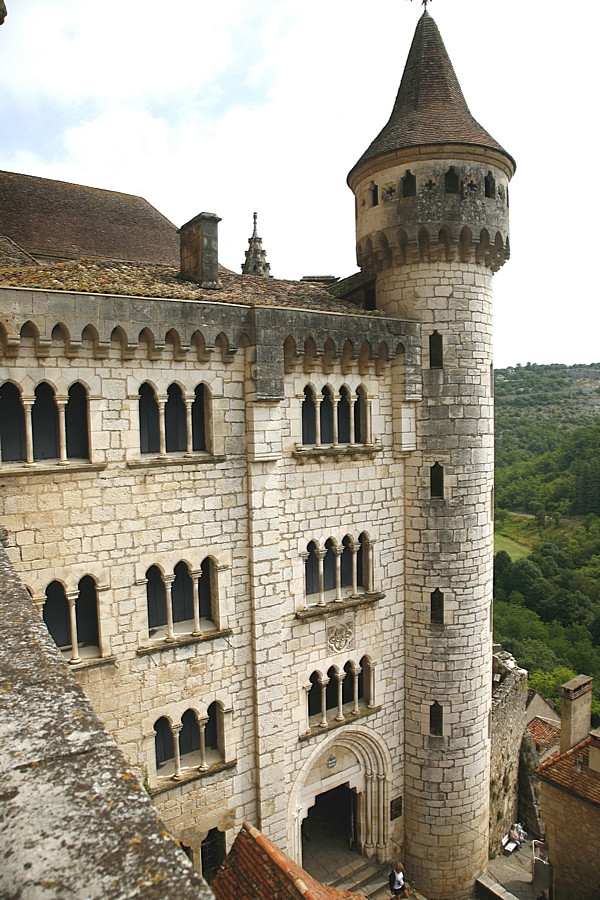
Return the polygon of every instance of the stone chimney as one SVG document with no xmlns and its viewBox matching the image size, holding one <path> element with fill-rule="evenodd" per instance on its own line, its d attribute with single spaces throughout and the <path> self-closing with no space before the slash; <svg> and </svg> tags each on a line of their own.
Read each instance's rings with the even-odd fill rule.
<svg viewBox="0 0 600 900">
<path fill-rule="evenodd" d="M 179 229 L 180 243 L 181 276 L 186 279 L 195 281 L 204 288 L 218 289 L 218 223 L 222 220 L 213 213 L 202 212 Z"/>
<path fill-rule="evenodd" d="M 560 753 L 563 754 L 587 737 L 590 729 L 592 689 L 592 677 L 583 675 L 579 675 L 568 682 L 562 685 L 561 710 L 561 730 Z"/>
</svg>

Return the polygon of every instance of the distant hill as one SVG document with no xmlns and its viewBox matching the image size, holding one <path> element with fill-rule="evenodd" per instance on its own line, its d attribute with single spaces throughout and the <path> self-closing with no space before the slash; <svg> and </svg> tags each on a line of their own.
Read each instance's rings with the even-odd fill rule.
<svg viewBox="0 0 600 900">
<path fill-rule="evenodd" d="M 495 370 L 496 469 L 534 458 L 544 453 L 556 450 L 567 435 L 576 428 L 591 423 L 600 416 L 600 364 L 566 366 L 562 364 L 542 365 L 529 363 L 525 366 Z"/>
</svg>

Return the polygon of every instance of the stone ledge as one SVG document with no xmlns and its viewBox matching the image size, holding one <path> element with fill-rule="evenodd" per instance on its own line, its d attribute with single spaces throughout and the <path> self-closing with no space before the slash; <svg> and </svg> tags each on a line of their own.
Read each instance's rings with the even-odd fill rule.
<svg viewBox="0 0 600 900">
<path fill-rule="evenodd" d="M 104 657 L 98 657 L 82 658 L 76 662 L 67 661 L 70 668 L 74 671 L 84 669 L 94 668 L 109 665 L 116 665 L 117 659 L 115 655 Z"/>
<path fill-rule="evenodd" d="M 107 462 L 97 463 L 93 463 L 81 461 L 69 462 L 63 464 L 51 463 L 52 464 L 36 462 L 28 465 L 24 464 L 13 465 L 4 463 L 0 467 L 0 479 L 4 477 L 26 476 L 50 474 L 69 474 L 85 472 L 95 472 L 104 470 L 108 464 Z"/>
<path fill-rule="evenodd" d="M 295 616 L 297 619 L 304 620 L 322 617 L 326 617 L 338 614 L 349 609 L 356 609 L 369 606 L 385 598 L 385 592 L 372 592 L 374 593 L 361 595 L 357 598 L 329 602 L 324 605 L 318 605 L 295 611 Z"/>
<path fill-rule="evenodd" d="M 237 759 L 227 762 L 219 762 L 202 771 L 196 768 L 193 772 L 185 774 L 176 780 L 169 776 L 169 782 L 149 789 L 149 792 L 152 797 L 166 792 L 175 788 L 231 769 L 237 767 Z"/>
<path fill-rule="evenodd" d="M 307 732 L 299 736 L 299 741 L 303 742 L 322 734 L 332 731 L 338 728 L 343 727 L 382 710 L 382 705 L 373 707 L 360 709 L 358 713 L 351 714 L 350 716 L 338 721 L 328 722 L 326 726 L 317 726 L 311 729 Z"/>
<path fill-rule="evenodd" d="M 337 460 L 346 458 L 363 457 L 371 457 L 383 452 L 382 444 L 378 443 L 376 444 L 362 444 L 331 446 L 321 446 L 319 447 L 296 444 L 292 454 L 296 459 L 303 461 L 309 459 L 332 458 Z"/>
<path fill-rule="evenodd" d="M 168 466 L 182 465 L 187 466 L 217 464 L 226 460 L 226 455 L 201 454 L 185 456 L 175 456 L 171 455 L 159 456 L 149 454 L 147 459 L 137 459 L 127 460 L 127 467 L 131 469 L 144 468 L 154 468 Z"/>
<path fill-rule="evenodd" d="M 476 893 L 476 897 L 482 900 L 517 900 L 516 896 L 509 891 L 491 877 L 486 875 L 481 875 L 476 881 L 475 887 Z"/>
<path fill-rule="evenodd" d="M 205 632 L 199 635 L 186 635 L 170 641 L 162 640 L 150 645 L 136 648 L 136 654 L 141 656 L 150 654 L 156 651 L 163 651 L 193 644 L 216 640 L 216 639 L 229 636 L 234 633 L 230 627 L 226 629 L 218 630 L 209 632 Z"/>
</svg>

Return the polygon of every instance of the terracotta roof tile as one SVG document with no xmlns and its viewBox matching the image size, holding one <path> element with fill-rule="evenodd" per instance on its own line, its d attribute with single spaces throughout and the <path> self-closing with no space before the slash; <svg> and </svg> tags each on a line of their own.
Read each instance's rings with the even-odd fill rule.
<svg viewBox="0 0 600 900">
<path fill-rule="evenodd" d="M 589 751 L 592 739 L 588 738 L 563 754 L 556 755 L 541 765 L 538 771 L 540 779 L 575 796 L 600 807 L 600 773 L 589 768 Z"/>
<path fill-rule="evenodd" d="M 501 152 L 515 165 L 510 156 L 471 115 L 436 24 L 425 10 L 418 23 L 390 119 L 356 164 L 351 172 L 367 160 L 404 148 L 449 143 L 475 145 Z"/>
<path fill-rule="evenodd" d="M 18 265 L 0 266 L 0 286 L 70 291 L 74 292 L 216 302 L 263 306 L 300 308 L 354 315 L 360 314 L 379 315 L 373 311 L 366 311 L 351 302 L 336 298 L 322 284 L 304 281 L 289 281 L 237 274 L 220 270 L 218 289 L 204 289 L 196 283 L 184 280 L 179 275 L 179 268 L 153 264 L 122 263 L 103 260 L 83 260 L 33 266 Z"/>
<path fill-rule="evenodd" d="M 0 171 L 0 232 L 29 253 L 41 257 L 67 258 L 88 257 L 179 265 L 179 239 L 176 226 L 141 197 L 22 174 Z"/>
<path fill-rule="evenodd" d="M 210 884 L 217 900 L 292 900 L 296 898 L 306 900 L 364 900 L 362 895 L 325 886 L 313 878 L 258 830 L 245 822 L 234 842 L 224 864 Z"/>
</svg>

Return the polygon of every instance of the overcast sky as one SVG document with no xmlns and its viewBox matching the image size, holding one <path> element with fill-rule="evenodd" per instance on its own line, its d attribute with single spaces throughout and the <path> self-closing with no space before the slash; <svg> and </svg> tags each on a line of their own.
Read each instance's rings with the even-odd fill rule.
<svg viewBox="0 0 600 900">
<path fill-rule="evenodd" d="M 142 195 L 178 226 L 204 210 L 220 215 L 220 262 L 239 272 L 255 212 L 273 276 L 294 279 L 306 274 L 348 275 L 355 271 L 353 198 L 345 180 L 348 172 L 389 117 L 421 7 L 418 0 L 222 0 L 124 0 L 108 5 L 84 0 L 7 0 L 9 15 L 0 30 L 0 168 Z M 572 6 L 552 0 L 541 3 L 509 0 L 432 0 L 428 9 L 438 25 L 472 114 L 518 162 L 511 188 L 511 259 L 495 277 L 496 366 L 533 362 L 600 362 L 598 248 L 598 46 L 600 3 Z"/>
</svg>

